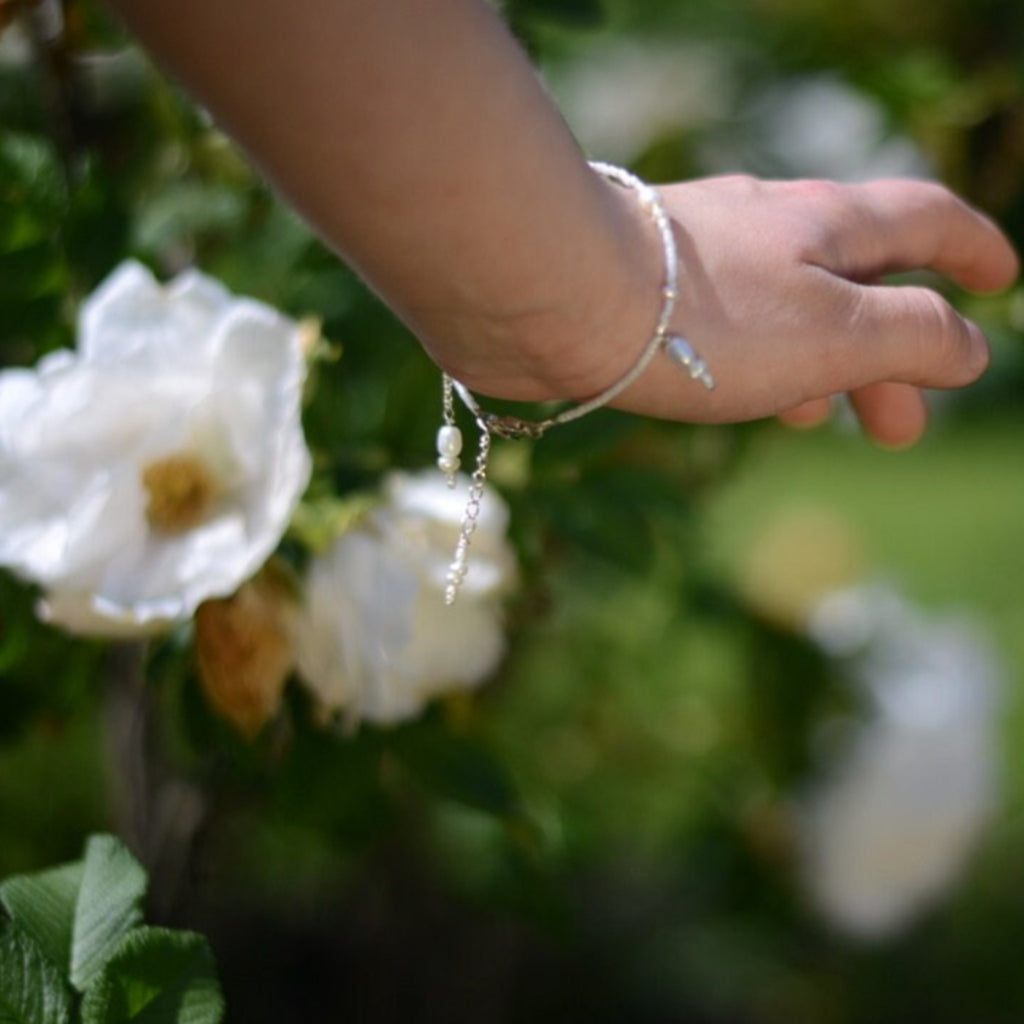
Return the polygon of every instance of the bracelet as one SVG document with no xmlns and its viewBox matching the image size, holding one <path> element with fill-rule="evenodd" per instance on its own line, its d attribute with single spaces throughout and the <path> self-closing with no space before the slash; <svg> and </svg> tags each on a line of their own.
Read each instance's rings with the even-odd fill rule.
<svg viewBox="0 0 1024 1024">
<path fill-rule="evenodd" d="M 468 548 L 478 522 L 486 479 L 492 437 L 540 439 L 550 428 L 573 421 L 608 404 L 638 379 L 661 350 L 693 379 L 709 390 L 716 384 L 705 362 L 682 336 L 668 333 L 669 324 L 678 296 L 678 254 L 671 226 L 658 192 L 633 174 L 619 167 L 592 160 L 589 165 L 593 170 L 617 184 L 636 193 L 639 204 L 655 224 L 662 244 L 665 277 L 661 290 L 661 309 L 655 330 L 635 363 L 624 375 L 598 395 L 541 420 L 524 420 L 517 417 L 496 414 L 483 409 L 468 388 L 447 374 L 442 376 L 443 424 L 437 434 L 438 468 L 445 474 L 448 487 L 454 488 L 462 449 L 462 434 L 455 421 L 453 394 L 457 394 L 472 415 L 480 431 L 476 462 L 452 562 L 446 575 L 445 604 L 452 605 L 468 570 Z"/>
</svg>

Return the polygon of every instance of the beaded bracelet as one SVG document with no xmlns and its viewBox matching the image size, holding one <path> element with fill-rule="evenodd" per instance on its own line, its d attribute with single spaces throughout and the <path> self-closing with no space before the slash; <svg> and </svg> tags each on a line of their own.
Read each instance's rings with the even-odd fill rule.
<svg viewBox="0 0 1024 1024">
<path fill-rule="evenodd" d="M 662 243 L 665 277 L 661 290 L 661 310 L 655 330 L 638 359 L 624 376 L 593 398 L 571 406 L 546 419 L 532 421 L 485 411 L 465 385 L 446 374 L 442 376 L 444 422 L 437 434 L 438 467 L 446 475 L 448 487 L 454 488 L 463 444 L 462 434 L 455 421 L 453 394 L 457 394 L 474 418 L 480 432 L 476 462 L 452 562 L 446 575 L 445 604 L 452 605 L 468 570 L 468 548 L 478 522 L 486 479 L 492 437 L 539 439 L 552 427 L 568 423 L 608 404 L 638 379 L 661 349 L 671 360 L 707 389 L 714 389 L 715 383 L 706 363 L 683 337 L 669 333 L 669 323 L 677 301 L 678 255 L 672 228 L 657 191 L 627 170 L 602 162 L 589 162 L 592 169 L 615 183 L 636 193 L 640 206 L 654 222 Z"/>
</svg>

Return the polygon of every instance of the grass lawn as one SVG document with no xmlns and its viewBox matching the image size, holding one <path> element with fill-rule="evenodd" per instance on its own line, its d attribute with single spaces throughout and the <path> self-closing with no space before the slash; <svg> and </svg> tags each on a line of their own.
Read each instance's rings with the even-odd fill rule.
<svg viewBox="0 0 1024 1024">
<path fill-rule="evenodd" d="M 725 572 L 742 578 L 771 524 L 810 516 L 832 517 L 860 551 L 860 572 L 891 579 L 913 600 L 929 607 L 963 609 L 983 623 L 997 642 L 1007 669 L 1006 748 L 1010 776 L 1008 796 L 1015 807 L 1024 809 L 1024 758 L 1017 753 L 1024 733 L 1024 420 L 1010 418 L 963 424 L 939 424 L 917 448 L 899 453 L 878 450 L 861 437 L 832 428 L 804 434 L 779 428 L 760 437 L 746 464 L 715 498 L 708 520 L 712 556 Z"/>
</svg>

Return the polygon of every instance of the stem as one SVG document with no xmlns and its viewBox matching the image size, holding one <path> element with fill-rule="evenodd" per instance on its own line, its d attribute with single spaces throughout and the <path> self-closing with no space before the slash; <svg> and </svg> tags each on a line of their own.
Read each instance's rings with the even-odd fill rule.
<svg viewBox="0 0 1024 1024">
<path fill-rule="evenodd" d="M 173 772 L 164 754 L 159 725 L 159 705 L 155 689 L 145 683 L 146 648 L 144 643 L 125 643 L 114 646 L 107 661 L 104 712 L 107 751 L 110 765 L 113 811 L 116 828 L 149 871 L 151 913 L 155 919 L 164 920 L 171 916 L 183 893 L 189 874 L 196 842 L 209 818 L 208 802 L 199 788 Z"/>
</svg>

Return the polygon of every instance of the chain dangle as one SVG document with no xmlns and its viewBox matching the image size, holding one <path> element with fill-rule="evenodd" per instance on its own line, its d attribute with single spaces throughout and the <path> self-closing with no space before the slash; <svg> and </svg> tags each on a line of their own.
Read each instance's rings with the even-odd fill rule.
<svg viewBox="0 0 1024 1024">
<path fill-rule="evenodd" d="M 480 427 L 479 444 L 475 469 L 471 478 L 468 499 L 463 514 L 453 560 L 446 575 L 445 604 L 451 607 L 468 572 L 468 551 L 470 542 L 478 524 L 486 481 L 491 441 L 491 435 L 485 424 L 478 422 Z"/>
</svg>

